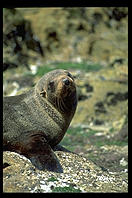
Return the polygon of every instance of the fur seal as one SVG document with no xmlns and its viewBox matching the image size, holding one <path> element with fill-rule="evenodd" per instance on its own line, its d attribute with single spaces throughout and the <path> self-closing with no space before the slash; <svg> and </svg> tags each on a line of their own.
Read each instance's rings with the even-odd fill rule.
<svg viewBox="0 0 132 198">
<path fill-rule="evenodd" d="M 7 150 L 16 152 L 25 156 L 29 158 L 33 165 L 39 169 L 42 170 L 46 169 L 50 171 L 63 172 L 56 156 L 53 151 L 53 147 L 57 145 L 62 139 L 74 115 L 76 109 L 77 103 L 77 96 L 76 87 L 73 76 L 66 70 L 58 69 L 59 70 L 54 70 L 44 75 L 38 82 L 36 86 L 27 92 L 20 95 L 14 96 L 4 97 L 3 102 L 3 147 L 5 152 Z"/>
</svg>

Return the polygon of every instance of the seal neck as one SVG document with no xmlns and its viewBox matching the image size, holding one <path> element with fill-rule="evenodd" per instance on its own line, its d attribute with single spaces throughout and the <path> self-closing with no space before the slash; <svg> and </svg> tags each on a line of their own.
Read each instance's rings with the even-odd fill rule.
<svg viewBox="0 0 132 198">
<path fill-rule="evenodd" d="M 67 120 L 64 116 L 64 115 L 59 112 L 48 100 L 40 95 L 41 90 L 39 89 L 36 88 L 38 87 L 35 87 L 34 92 L 34 98 L 36 102 L 40 106 L 42 110 L 47 113 L 49 117 L 53 119 L 55 123 L 59 125 L 62 130 L 64 130 L 64 128 L 67 128 L 69 124 L 68 118 Z"/>
</svg>

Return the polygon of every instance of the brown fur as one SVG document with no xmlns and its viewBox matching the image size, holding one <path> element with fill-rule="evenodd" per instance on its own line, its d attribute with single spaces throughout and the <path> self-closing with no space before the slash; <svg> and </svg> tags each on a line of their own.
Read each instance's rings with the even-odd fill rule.
<svg viewBox="0 0 132 198">
<path fill-rule="evenodd" d="M 76 109 L 77 102 L 76 87 L 73 78 L 69 72 L 65 70 L 55 70 L 50 72 L 43 76 L 33 89 L 19 96 L 7 97 L 4 98 L 3 119 L 3 131 L 4 133 L 3 138 L 4 150 L 8 150 L 17 152 L 24 155 L 29 158 L 34 165 L 41 170 L 46 169 L 53 171 L 62 172 L 62 169 L 52 149 L 55 146 L 60 142 L 64 135 L 72 119 Z"/>
</svg>

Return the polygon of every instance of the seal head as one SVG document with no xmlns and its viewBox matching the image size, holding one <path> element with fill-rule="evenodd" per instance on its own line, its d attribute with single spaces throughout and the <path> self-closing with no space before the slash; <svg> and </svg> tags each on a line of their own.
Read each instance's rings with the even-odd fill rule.
<svg viewBox="0 0 132 198">
<path fill-rule="evenodd" d="M 51 72 L 50 72 L 40 80 L 36 87 L 38 90 L 41 96 L 45 98 L 60 112 L 65 114 L 72 111 L 75 111 L 77 104 L 76 86 L 74 80 L 73 76 L 66 70 L 55 70 Z"/>
</svg>

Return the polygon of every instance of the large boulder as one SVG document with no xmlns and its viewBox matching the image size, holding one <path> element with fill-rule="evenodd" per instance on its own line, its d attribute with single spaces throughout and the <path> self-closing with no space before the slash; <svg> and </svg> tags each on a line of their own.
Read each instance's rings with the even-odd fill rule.
<svg viewBox="0 0 132 198">
<path fill-rule="evenodd" d="M 59 173 L 44 171 L 40 171 L 34 168 L 30 161 L 28 159 L 13 152 L 4 152 L 4 156 L 3 161 L 4 159 L 3 182 L 3 191 L 6 192 L 47 192 L 128 192 L 127 177 L 127 173 L 123 172 L 122 173 L 116 172 L 112 172 L 104 171 L 99 167 L 89 160 L 79 155 L 61 149 L 56 151 L 55 152 L 60 162 L 63 169 L 63 173 Z"/>
</svg>

